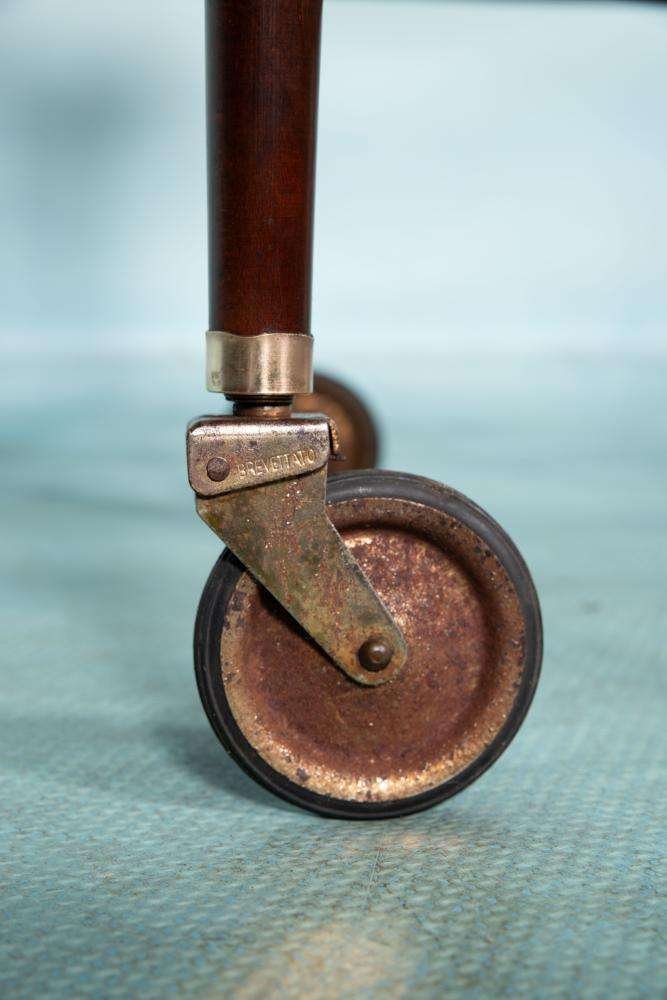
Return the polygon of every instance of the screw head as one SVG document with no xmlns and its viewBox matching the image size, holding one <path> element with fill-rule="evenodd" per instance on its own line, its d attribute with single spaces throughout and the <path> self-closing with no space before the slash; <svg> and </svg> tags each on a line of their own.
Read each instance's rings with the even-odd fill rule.
<svg viewBox="0 0 667 1000">
<path fill-rule="evenodd" d="M 358 652 L 358 658 L 362 666 L 365 669 L 372 672 L 378 672 L 386 668 L 389 664 L 393 656 L 394 652 L 393 648 L 381 637 L 371 637 L 361 646 Z"/>
<path fill-rule="evenodd" d="M 231 467 L 229 463 L 225 458 L 219 457 L 214 457 L 208 463 L 206 469 L 209 479 L 215 482 L 220 482 L 225 480 L 231 471 Z"/>
</svg>

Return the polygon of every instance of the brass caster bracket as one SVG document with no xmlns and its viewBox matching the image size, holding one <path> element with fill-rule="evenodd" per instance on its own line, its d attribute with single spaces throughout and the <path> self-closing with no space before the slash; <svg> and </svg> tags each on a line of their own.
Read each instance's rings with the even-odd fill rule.
<svg viewBox="0 0 667 1000">
<path fill-rule="evenodd" d="M 199 515 L 262 584 L 346 674 L 363 685 L 376 686 L 391 680 L 406 662 L 407 646 L 400 630 L 343 541 L 326 513 L 326 467 L 331 451 L 329 423 L 324 416 L 310 415 L 274 420 L 227 417 L 202 417 L 190 424 L 187 435 L 188 472 Z"/>
</svg>

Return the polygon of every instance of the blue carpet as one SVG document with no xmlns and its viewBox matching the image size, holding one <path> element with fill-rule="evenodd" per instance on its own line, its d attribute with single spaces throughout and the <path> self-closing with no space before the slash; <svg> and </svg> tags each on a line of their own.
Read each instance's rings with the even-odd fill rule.
<svg viewBox="0 0 667 1000">
<path fill-rule="evenodd" d="M 374 373 L 372 395 L 385 432 L 385 464 L 442 478 L 481 501 L 515 536 L 534 572 L 545 614 L 546 654 L 542 683 L 528 721 L 503 759 L 467 792 L 424 815 L 369 826 L 322 820 L 282 804 L 254 785 L 227 759 L 204 719 L 192 681 L 190 639 L 196 601 L 219 544 L 195 517 L 183 470 L 183 425 L 208 399 L 193 390 L 202 373 L 185 366 L 126 361 L 79 363 L 56 357 L 39 387 L 26 364 L 9 365 L 10 390 L 0 404 L 4 441 L 2 624 L 2 961 L 4 996 L 238 996 L 242 997 L 509 996 L 635 997 L 664 995 L 667 984 L 664 943 L 665 715 L 666 538 L 663 362 L 595 359 L 452 363 L 403 409 L 396 398 L 400 374 L 390 367 Z M 17 400 L 39 388 L 43 409 L 22 413 Z"/>
</svg>

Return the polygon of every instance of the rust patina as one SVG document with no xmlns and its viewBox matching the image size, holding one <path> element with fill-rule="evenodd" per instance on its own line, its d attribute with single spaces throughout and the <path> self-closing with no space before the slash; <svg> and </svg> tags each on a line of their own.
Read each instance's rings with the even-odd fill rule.
<svg viewBox="0 0 667 1000">
<path fill-rule="evenodd" d="M 247 573 L 243 574 L 230 601 L 222 637 L 220 665 L 226 696 L 236 721 L 247 740 L 276 771 L 309 790 L 340 799 L 379 802 L 413 796 L 442 784 L 477 759 L 499 734 L 515 703 L 524 670 L 524 623 L 518 596 L 502 564 L 479 537 L 455 518 L 413 501 L 366 498 L 330 505 L 329 514 L 353 554 L 406 637 L 409 653 L 405 667 L 391 682 L 377 688 L 361 687 L 337 669 L 285 612 Z M 335 607 L 336 593 L 328 598 Z"/>
</svg>

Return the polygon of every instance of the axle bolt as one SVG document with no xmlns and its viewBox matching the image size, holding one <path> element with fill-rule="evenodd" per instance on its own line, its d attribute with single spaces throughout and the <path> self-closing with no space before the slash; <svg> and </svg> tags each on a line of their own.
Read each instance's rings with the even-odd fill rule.
<svg viewBox="0 0 667 1000">
<path fill-rule="evenodd" d="M 219 457 L 214 457 L 208 463 L 206 469 L 209 479 L 215 482 L 220 482 L 225 480 L 231 471 L 230 463 L 225 458 Z"/>
<path fill-rule="evenodd" d="M 387 667 L 391 660 L 394 652 L 393 648 L 383 638 L 371 637 L 361 646 L 358 652 L 358 658 L 363 668 L 372 672 L 377 672 L 381 671 Z"/>
</svg>

